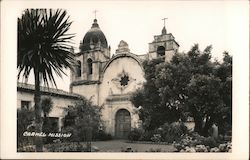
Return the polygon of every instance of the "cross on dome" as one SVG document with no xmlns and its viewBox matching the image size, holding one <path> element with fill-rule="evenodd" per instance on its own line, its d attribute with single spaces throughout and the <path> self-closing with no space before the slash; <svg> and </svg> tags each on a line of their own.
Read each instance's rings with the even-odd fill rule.
<svg viewBox="0 0 250 160">
<path fill-rule="evenodd" d="M 93 12 L 95 16 L 95 20 L 96 18 L 96 14 L 98 11 L 99 10 L 94 10 Z"/>
</svg>

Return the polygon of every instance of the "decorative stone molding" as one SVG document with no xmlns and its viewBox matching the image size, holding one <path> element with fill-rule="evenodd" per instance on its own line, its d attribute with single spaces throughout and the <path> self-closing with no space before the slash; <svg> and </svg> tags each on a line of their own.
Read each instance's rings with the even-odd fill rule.
<svg viewBox="0 0 250 160">
<path fill-rule="evenodd" d="M 117 75 L 118 76 L 110 80 L 116 85 L 117 89 L 118 88 L 122 91 L 128 87 L 132 82 L 136 80 L 137 79 L 132 78 L 129 74 L 129 73 L 124 71 L 123 69 L 122 72 Z"/>
<path fill-rule="evenodd" d="M 118 49 L 116 50 L 116 54 L 129 53 L 130 53 L 130 50 L 128 46 L 127 42 L 126 42 L 123 40 L 121 40 L 118 46 Z"/>
<path fill-rule="evenodd" d="M 96 84 L 100 84 L 101 82 L 97 80 L 98 81 L 86 80 L 78 80 L 80 81 L 75 81 L 70 84 L 70 86 L 74 86 L 83 85 L 87 85 Z"/>
</svg>

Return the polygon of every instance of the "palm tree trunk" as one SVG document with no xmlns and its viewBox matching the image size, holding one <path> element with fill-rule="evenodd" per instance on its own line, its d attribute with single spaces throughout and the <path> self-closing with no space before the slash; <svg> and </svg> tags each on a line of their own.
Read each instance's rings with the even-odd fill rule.
<svg viewBox="0 0 250 160">
<path fill-rule="evenodd" d="M 42 115 L 42 110 L 40 102 L 41 98 L 40 89 L 40 80 L 39 71 L 36 69 L 34 69 L 35 83 L 35 92 L 34 96 L 35 108 L 35 112 L 36 132 L 38 133 L 42 132 L 42 117 L 41 113 Z M 43 150 L 43 144 L 42 137 L 37 136 L 36 138 L 35 136 L 35 140 L 36 150 L 38 152 L 42 152 Z"/>
</svg>

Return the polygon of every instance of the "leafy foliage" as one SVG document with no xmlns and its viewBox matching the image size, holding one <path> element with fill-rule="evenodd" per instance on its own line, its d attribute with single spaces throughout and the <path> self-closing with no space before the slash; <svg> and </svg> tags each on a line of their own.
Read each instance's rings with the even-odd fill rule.
<svg viewBox="0 0 250 160">
<path fill-rule="evenodd" d="M 186 134 L 188 130 L 187 131 L 187 127 L 182 123 L 176 122 L 170 124 L 166 123 L 163 125 L 159 127 L 161 128 L 157 129 L 158 133 L 160 133 L 161 137 L 162 137 L 162 141 L 166 142 L 171 143 L 175 141 L 179 141 L 181 139 L 182 135 Z"/>
<path fill-rule="evenodd" d="M 174 142 L 174 147 L 180 152 L 231 152 L 232 148 L 232 144 L 229 140 L 229 142 L 225 142 L 217 140 L 212 137 L 205 137 L 201 136 L 195 132 L 193 132 L 193 133 L 185 135 L 179 142 L 175 143 Z"/>
<path fill-rule="evenodd" d="M 142 135 L 143 134 L 143 130 L 136 128 L 133 129 L 133 130 L 129 132 L 128 137 L 129 140 L 134 141 L 138 141 Z"/>
<path fill-rule="evenodd" d="M 30 110 L 23 108 L 25 109 L 18 109 L 17 112 L 17 142 L 18 148 L 29 144 L 32 144 L 30 137 L 27 137 L 23 136 L 23 133 L 28 130 L 32 128 L 28 127 L 31 125 L 34 120 L 34 111 Z"/>
<path fill-rule="evenodd" d="M 170 62 L 165 62 L 161 59 L 156 59 L 144 62 L 143 66 L 145 70 L 145 76 L 146 82 L 142 89 L 136 91 L 132 97 L 132 102 L 136 107 L 140 107 L 139 114 L 140 117 L 143 122 L 144 129 L 149 130 L 153 130 L 167 122 L 170 123 L 180 120 L 185 121 L 188 116 L 193 117 L 195 122 L 195 131 L 202 135 L 207 136 L 209 128 L 215 123 L 222 127 L 224 125 L 228 126 L 226 130 L 231 130 L 232 96 L 231 88 L 232 86 L 232 57 L 225 51 L 222 64 L 218 61 L 214 62 L 211 59 L 211 51 L 212 47 L 208 46 L 204 51 L 200 51 L 198 44 L 195 44 L 188 53 L 184 54 L 176 53 Z"/>
<path fill-rule="evenodd" d="M 52 152 L 87 152 L 87 149 L 85 144 L 76 142 L 71 142 L 69 143 L 61 143 L 49 144 L 45 146 L 47 150 L 47 151 Z"/>
<path fill-rule="evenodd" d="M 52 97 L 44 97 L 41 101 L 41 106 L 44 114 L 44 118 L 45 116 L 46 118 L 51 111 L 53 107 L 53 102 L 51 98 Z"/>
<path fill-rule="evenodd" d="M 66 11 L 61 10 L 59 9 L 55 10 L 39 9 L 26 9 L 22 15 L 22 17 L 18 19 L 18 48 L 17 67 L 19 70 L 18 75 L 18 79 L 23 71 L 23 76 L 28 77 L 32 69 L 33 69 L 40 73 L 45 84 L 48 84 L 50 80 L 56 87 L 56 83 L 54 79 L 53 72 L 61 77 L 64 72 L 62 68 L 67 68 L 72 66 L 73 60 L 73 56 L 71 44 L 71 39 L 75 36 L 72 34 L 68 34 L 66 33 L 69 29 L 72 22 L 69 21 L 69 17 L 66 16 Z"/>
<path fill-rule="evenodd" d="M 87 139 L 89 135 L 91 139 L 96 138 L 92 136 L 98 134 L 96 133 L 103 129 L 102 127 L 101 116 L 101 107 L 92 104 L 92 102 L 84 98 L 83 98 L 77 102 L 76 103 L 74 107 L 72 107 L 68 108 L 68 113 L 65 117 L 64 121 L 64 125 L 63 132 L 68 132 L 72 133 L 72 136 L 67 140 L 71 141 L 75 141 L 79 142 L 88 140 Z"/>
</svg>

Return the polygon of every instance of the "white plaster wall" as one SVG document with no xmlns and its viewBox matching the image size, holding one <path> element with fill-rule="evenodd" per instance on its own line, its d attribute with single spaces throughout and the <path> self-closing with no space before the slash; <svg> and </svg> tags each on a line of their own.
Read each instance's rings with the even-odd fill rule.
<svg viewBox="0 0 250 160">
<path fill-rule="evenodd" d="M 83 85 L 73 86 L 72 89 L 72 93 L 80 94 L 81 95 L 85 97 L 89 100 L 91 100 L 94 104 L 98 105 L 99 104 L 98 101 L 98 92 L 99 84 L 92 84 L 88 85 Z"/>
<path fill-rule="evenodd" d="M 68 98 L 63 98 L 59 97 L 51 96 L 53 103 L 53 107 L 49 115 L 49 117 L 64 117 L 65 115 L 65 108 L 66 108 L 71 105 L 73 106 L 74 105 L 76 100 Z M 29 101 L 31 102 L 30 107 L 33 108 L 34 108 L 34 94 L 28 92 L 24 92 L 18 91 L 17 94 L 17 108 L 21 108 L 21 101 Z M 42 98 L 45 97 L 49 97 L 47 96 L 41 96 Z"/>
<path fill-rule="evenodd" d="M 165 51 L 165 62 L 170 62 L 175 52 L 174 50 L 169 50 L 171 51 Z"/>
<path fill-rule="evenodd" d="M 119 57 L 111 62 L 105 72 L 103 76 L 103 80 L 100 86 L 100 93 L 99 104 L 102 105 L 104 104 L 106 99 L 109 95 L 116 94 L 124 94 L 128 93 L 133 92 L 138 88 L 142 86 L 143 82 L 145 82 L 143 69 L 135 59 L 131 57 Z M 118 77 L 119 74 L 123 72 L 123 70 L 128 73 L 129 77 L 131 81 L 129 84 L 123 91 L 117 87 L 115 83 L 111 80 Z"/>
<path fill-rule="evenodd" d="M 51 97 L 53 102 L 53 108 L 50 113 L 49 116 L 50 117 L 64 117 L 66 113 L 65 110 L 67 108 L 69 107 L 67 106 L 74 106 L 76 101 L 76 100 L 69 99 L 65 98 L 57 97 Z"/>
<path fill-rule="evenodd" d="M 21 108 L 21 101 L 30 101 L 31 102 L 30 107 L 34 107 L 34 94 L 31 93 L 18 91 L 17 94 L 17 108 Z"/>
<path fill-rule="evenodd" d="M 104 106 L 102 112 L 102 119 L 105 123 L 106 131 L 112 135 L 114 136 L 115 134 L 115 116 L 118 110 L 121 109 L 125 109 L 129 111 L 130 112 L 131 120 L 131 128 L 135 128 L 138 127 L 139 117 L 137 113 L 136 114 L 136 109 L 132 104 L 130 101 L 126 100 L 122 101 L 118 101 L 106 102 L 106 98 L 109 96 L 114 95 L 119 95 L 130 94 L 142 86 L 143 82 L 145 82 L 143 69 L 140 65 L 134 58 L 130 57 L 119 57 L 111 62 L 107 69 L 106 69 L 104 74 L 102 83 L 100 86 L 100 93 L 99 104 Z M 119 77 L 117 76 L 123 72 L 123 71 L 127 73 L 128 73 L 130 81 L 131 81 L 128 85 L 124 90 L 122 90 L 111 80 Z"/>
</svg>

